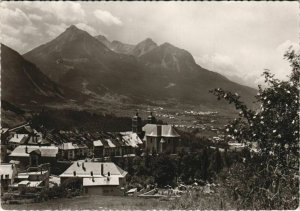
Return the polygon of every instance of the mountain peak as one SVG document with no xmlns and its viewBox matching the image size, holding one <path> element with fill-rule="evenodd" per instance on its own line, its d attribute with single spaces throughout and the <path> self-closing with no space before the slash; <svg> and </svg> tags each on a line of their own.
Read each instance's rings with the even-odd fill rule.
<svg viewBox="0 0 300 211">
<path fill-rule="evenodd" d="M 142 43 L 146 43 L 152 45 L 156 45 L 157 47 L 157 44 L 150 38 L 146 38 L 145 40 L 139 43 L 139 44 Z"/>
<path fill-rule="evenodd" d="M 67 34 L 67 36 L 73 35 L 77 35 L 88 34 L 87 32 L 81 29 L 74 25 L 70 25 L 61 35 L 63 34 Z"/>
<path fill-rule="evenodd" d="M 80 29 L 75 26 L 76 25 L 71 25 L 65 30 L 78 30 Z"/>
<path fill-rule="evenodd" d="M 147 38 L 136 45 L 132 52 L 133 55 L 139 57 L 149 52 L 155 48 L 157 47 L 157 45 L 151 38 Z"/>
<path fill-rule="evenodd" d="M 107 36 L 102 35 L 98 35 L 96 36 L 95 37 L 95 38 L 101 40 L 105 40 L 110 41 L 105 37 Z"/>
</svg>

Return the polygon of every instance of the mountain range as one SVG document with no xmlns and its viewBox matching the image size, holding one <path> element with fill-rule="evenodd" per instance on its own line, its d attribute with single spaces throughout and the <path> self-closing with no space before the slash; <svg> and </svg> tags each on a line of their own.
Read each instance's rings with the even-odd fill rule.
<svg viewBox="0 0 300 211">
<path fill-rule="evenodd" d="M 218 87 L 241 94 L 246 102 L 252 102 L 256 90 L 252 88 L 238 84 L 215 72 L 204 69 L 196 63 L 193 57 L 188 51 L 178 48 L 167 42 L 159 45 L 149 38 L 135 45 L 127 44 L 117 41 L 110 41 L 105 37 L 101 35 L 94 37 L 73 25 L 54 39 L 26 53 L 22 56 L 2 44 L 2 51 L 2 97 L 10 101 L 25 101 L 32 100 L 41 102 L 45 99 L 76 99 L 76 94 L 92 99 L 104 99 L 103 96 L 113 96 L 124 103 L 155 103 L 167 101 L 197 105 L 202 104 L 214 106 L 220 103 L 215 98 L 208 90 Z M 20 90 L 29 90 L 25 94 Z"/>
</svg>

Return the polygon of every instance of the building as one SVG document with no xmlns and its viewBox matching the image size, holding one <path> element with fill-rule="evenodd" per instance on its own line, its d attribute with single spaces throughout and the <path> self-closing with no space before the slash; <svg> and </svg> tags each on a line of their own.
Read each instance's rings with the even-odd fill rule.
<svg viewBox="0 0 300 211">
<path fill-rule="evenodd" d="M 88 154 L 88 147 L 84 144 L 77 144 L 69 142 L 68 143 L 64 143 L 60 145 L 59 146 L 59 154 L 60 158 L 62 158 L 66 160 L 76 160 L 81 158 L 85 158 Z"/>
<path fill-rule="evenodd" d="M 136 115 L 132 117 L 132 132 L 138 134 L 138 135 L 142 135 L 142 120 L 137 111 L 136 114 Z"/>
<path fill-rule="evenodd" d="M 93 141 L 93 145 L 94 155 L 95 158 L 99 158 L 113 156 L 122 156 L 135 154 L 137 149 L 138 149 L 144 144 L 138 135 L 138 134 L 131 131 L 127 131 L 129 132 L 111 133 L 103 133 L 103 135 L 99 140 Z"/>
<path fill-rule="evenodd" d="M 102 142 L 100 141 L 102 140 L 95 140 L 97 141 L 93 141 L 93 149 L 94 157 L 98 158 L 102 158 L 103 156 L 104 147 Z"/>
<path fill-rule="evenodd" d="M 26 168 L 29 166 L 37 166 L 41 164 L 46 163 L 55 164 L 57 160 L 58 151 L 58 147 L 54 146 L 46 146 L 26 145 L 20 145 L 13 150 L 9 156 L 10 159 L 15 161 L 19 161 L 20 163 L 20 168 Z"/>
<path fill-rule="evenodd" d="M 1 185 L 1 196 L 4 192 L 8 191 L 9 186 L 13 184 L 17 173 L 17 170 L 14 164 L 2 163 L 1 163 L 0 167 Z"/>
<path fill-rule="evenodd" d="M 85 194 L 102 195 L 124 195 L 124 187 L 126 183 L 126 178 L 127 172 L 123 170 L 115 164 L 111 162 L 93 162 L 77 161 L 72 164 L 65 172 L 60 175 L 61 181 L 61 185 L 68 182 L 75 178 L 79 181 L 80 185 L 84 190 Z"/>
<path fill-rule="evenodd" d="M 68 160 L 75 160 L 75 146 L 70 142 L 66 143 L 64 143 L 59 146 L 59 153 L 61 158 Z"/>
<path fill-rule="evenodd" d="M 156 122 L 157 122 L 155 117 L 154 116 L 152 112 L 150 112 L 150 114 L 147 119 L 147 123 L 150 124 L 156 124 Z"/>
<path fill-rule="evenodd" d="M 29 137 L 29 135 L 27 134 L 16 134 L 18 133 L 14 134 L 13 135 L 10 139 L 9 138 L 8 145 L 10 149 L 14 149 L 18 146 L 20 145 L 24 145 Z"/>
<path fill-rule="evenodd" d="M 40 189 L 45 188 L 49 188 L 49 183 L 50 165 L 48 164 L 41 164 L 41 165 L 34 167 L 30 167 L 26 170 L 20 171 L 16 174 L 13 184 L 9 186 L 14 190 L 19 189 L 17 190 L 21 190 L 25 188 L 36 189 L 34 188 Z"/>
<path fill-rule="evenodd" d="M 171 153 L 173 154 L 177 152 L 176 148 L 179 144 L 180 136 L 177 132 L 173 126 L 169 125 L 149 124 L 147 124 L 143 127 L 143 131 L 145 132 L 144 138 L 145 144 L 145 149 L 150 153 Z"/>
<path fill-rule="evenodd" d="M 44 190 L 49 188 L 49 180 L 50 164 L 43 164 L 36 167 L 30 167 L 25 170 L 18 170 L 15 175 L 13 181 L 8 186 L 8 191 L 3 192 L 3 201 L 10 203 L 11 200 L 15 203 L 25 202 L 30 203 L 39 200 Z"/>
</svg>

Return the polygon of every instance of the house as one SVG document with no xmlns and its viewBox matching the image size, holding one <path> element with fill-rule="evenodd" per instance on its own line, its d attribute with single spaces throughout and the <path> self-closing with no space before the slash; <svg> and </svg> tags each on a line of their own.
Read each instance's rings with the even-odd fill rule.
<svg viewBox="0 0 300 211">
<path fill-rule="evenodd" d="M 66 143 L 64 143 L 59 146 L 59 153 L 62 158 L 69 160 L 75 160 L 75 146 L 70 142 Z"/>
<path fill-rule="evenodd" d="M 131 131 L 127 131 L 129 132 L 112 133 L 108 133 L 108 132 L 102 134 L 102 137 L 98 139 L 100 140 L 93 141 L 93 145 L 94 157 L 97 158 L 113 156 L 122 156 L 131 154 L 135 154 L 136 150 L 137 149 L 143 145 L 143 143 L 138 134 Z"/>
<path fill-rule="evenodd" d="M 62 143 L 60 146 L 59 144 L 59 154 L 61 158 L 68 160 L 75 160 L 79 158 L 84 158 L 87 156 L 88 152 L 88 147 L 84 144 L 77 144 L 70 142 L 66 143 Z"/>
<path fill-rule="evenodd" d="M 29 137 L 29 135 L 27 134 L 16 134 L 18 133 L 14 134 L 13 135 L 10 139 L 9 138 L 8 145 L 10 149 L 14 149 L 18 146 L 20 145 L 24 145 L 27 141 L 27 140 Z"/>
<path fill-rule="evenodd" d="M 11 160 L 19 161 L 20 163 L 20 168 L 30 166 L 37 166 L 41 164 L 46 163 L 55 164 L 57 160 L 58 151 L 58 147 L 54 146 L 46 146 L 26 145 L 20 145 L 13 150 L 9 156 Z"/>
<path fill-rule="evenodd" d="M 154 153 L 164 153 L 166 152 L 174 154 L 178 151 L 176 149 L 179 144 L 180 136 L 172 125 L 147 124 L 143 127 L 143 131 L 145 132 L 144 138 L 145 144 L 145 149 L 149 151 L 151 154 Z"/>
<path fill-rule="evenodd" d="M 127 172 L 123 170 L 115 164 L 111 162 L 93 162 L 77 161 L 72 164 L 65 172 L 60 175 L 61 181 L 61 185 L 68 182 L 73 180 L 71 179 L 77 178 L 80 184 L 79 184 L 84 190 L 85 194 L 104 195 L 124 195 L 124 187 L 126 183 L 126 178 Z"/>
<path fill-rule="evenodd" d="M 104 150 L 103 143 L 102 144 L 101 140 L 95 140 L 97 141 L 93 141 L 93 149 L 94 157 L 99 158 L 103 157 L 103 148 Z"/>
<path fill-rule="evenodd" d="M 31 134 L 27 141 L 27 145 L 36 145 L 49 146 L 51 145 L 50 141 L 44 138 L 42 133 L 40 132 L 36 132 L 33 134 Z"/>
<path fill-rule="evenodd" d="M 41 164 L 41 165 L 34 167 L 30 167 L 24 171 L 20 171 L 16 174 L 15 178 L 14 183 L 9 186 L 13 189 L 17 189 L 19 190 L 25 188 L 29 188 L 33 189 L 36 188 L 40 189 L 49 187 L 50 164 Z"/>
<path fill-rule="evenodd" d="M 5 163 L 1 163 L 0 167 L 1 185 L 1 195 L 8 190 L 9 185 L 13 184 L 15 179 L 16 173 L 17 175 L 17 170 L 14 164 Z"/>
<path fill-rule="evenodd" d="M 122 134 L 122 139 L 125 144 L 126 144 L 124 148 L 123 146 L 123 151 L 122 155 L 134 154 L 136 153 L 135 150 L 141 148 L 143 148 L 143 142 L 141 138 L 140 138 L 138 134 L 130 131 L 126 131 L 128 132 L 120 132 L 121 136 Z"/>
</svg>

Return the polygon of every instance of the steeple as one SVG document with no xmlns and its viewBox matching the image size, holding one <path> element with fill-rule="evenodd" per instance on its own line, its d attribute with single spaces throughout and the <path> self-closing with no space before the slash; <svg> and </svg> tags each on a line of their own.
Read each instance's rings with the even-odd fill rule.
<svg viewBox="0 0 300 211">
<path fill-rule="evenodd" d="M 152 111 L 151 110 L 150 114 L 147 119 L 147 123 L 150 124 L 156 124 L 156 119 L 153 115 Z"/>
<path fill-rule="evenodd" d="M 138 113 L 138 111 L 136 111 L 136 115 L 132 117 L 132 130 L 133 132 L 138 134 L 139 136 L 142 132 L 142 120 Z"/>
</svg>

